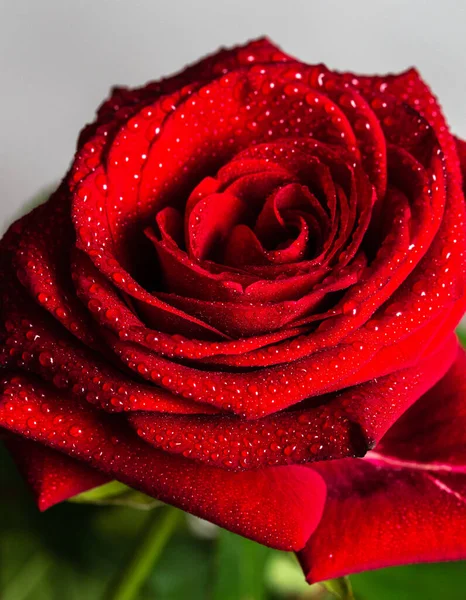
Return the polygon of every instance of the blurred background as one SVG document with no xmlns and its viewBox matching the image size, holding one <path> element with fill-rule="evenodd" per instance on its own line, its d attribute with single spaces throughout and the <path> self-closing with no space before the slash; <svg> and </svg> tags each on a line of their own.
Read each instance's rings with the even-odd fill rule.
<svg viewBox="0 0 466 600">
<path fill-rule="evenodd" d="M 283 3 L 276 0 L 208 0 L 165 2 L 157 0 L 0 0 L 0 232 L 23 211 L 31 197 L 61 179 L 72 157 L 79 130 L 92 119 L 96 108 L 114 84 L 138 85 L 176 70 L 223 45 L 234 45 L 265 34 L 290 53 L 307 62 L 325 62 L 329 67 L 369 73 L 396 71 L 415 65 L 439 97 L 454 133 L 466 137 L 466 5 L 459 0 L 428 1 L 424 0 L 292 0 Z M 118 501 L 107 507 L 84 504 L 65 504 L 40 515 L 5 451 L 0 448 L 0 599 L 5 600 L 95 600 L 106 598 L 133 555 L 140 536 L 156 516 L 152 512 L 121 506 Z M 320 587 L 307 588 L 293 556 L 272 551 L 183 517 L 139 596 L 143 600 L 265 600 L 325 598 L 327 593 Z M 395 568 L 350 578 L 358 600 L 466 599 L 466 567 L 462 563 Z"/>
</svg>

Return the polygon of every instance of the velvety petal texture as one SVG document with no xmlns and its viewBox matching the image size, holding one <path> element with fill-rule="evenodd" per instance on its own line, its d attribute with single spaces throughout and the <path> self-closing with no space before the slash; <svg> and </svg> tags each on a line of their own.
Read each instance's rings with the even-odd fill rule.
<svg viewBox="0 0 466 600">
<path fill-rule="evenodd" d="M 289 57 L 265 38 L 239 47 L 220 51 L 170 77 L 135 89 L 115 88 L 80 135 L 71 168 L 50 200 L 13 224 L 1 242 L 0 269 L 0 428 L 14 459 L 32 487 L 41 510 L 112 478 L 276 549 L 297 550 L 310 581 L 389 564 L 464 557 L 464 480 L 462 409 L 464 360 L 453 333 L 466 308 L 466 228 L 463 174 L 466 170 L 466 145 L 451 135 L 436 99 L 416 71 L 380 77 L 339 73 Z"/>
</svg>

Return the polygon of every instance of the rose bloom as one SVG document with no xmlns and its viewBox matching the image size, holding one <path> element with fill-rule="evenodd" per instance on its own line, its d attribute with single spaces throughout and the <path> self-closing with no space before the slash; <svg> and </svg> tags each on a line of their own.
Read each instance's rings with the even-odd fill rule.
<svg viewBox="0 0 466 600">
<path fill-rule="evenodd" d="M 175 75 L 136 89 L 116 88 L 98 110 L 96 121 L 83 129 L 70 170 L 51 199 L 12 225 L 1 244 L 1 341 L 2 389 L 0 423 L 9 449 L 33 489 L 41 510 L 83 491 L 114 479 L 258 542 L 284 550 L 296 550 L 310 582 L 362 570 L 403 563 L 466 558 L 466 359 L 453 332 L 465 309 L 466 223 L 461 169 L 466 170 L 466 144 L 452 136 L 434 96 L 415 70 L 388 76 L 357 76 L 299 62 L 262 38 L 234 50 L 222 50 Z"/>
</svg>

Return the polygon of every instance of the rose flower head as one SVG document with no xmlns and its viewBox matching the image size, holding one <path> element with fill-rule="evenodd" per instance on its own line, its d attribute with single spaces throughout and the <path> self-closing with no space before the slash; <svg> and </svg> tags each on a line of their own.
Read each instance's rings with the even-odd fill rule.
<svg viewBox="0 0 466 600">
<path fill-rule="evenodd" d="M 297 551 L 309 582 L 398 563 L 466 558 L 466 360 L 453 331 L 465 311 L 466 231 L 462 170 L 466 170 L 466 144 L 451 135 L 436 99 L 415 70 L 388 76 L 359 76 L 305 63 L 287 55 L 264 38 L 241 47 L 217 52 L 173 76 L 135 89 L 116 87 L 81 134 L 70 170 L 48 201 L 12 225 L 1 242 L 0 363 L 1 367 L 0 428 L 10 451 L 32 487 L 41 510 L 112 479 L 271 547 Z"/>
</svg>

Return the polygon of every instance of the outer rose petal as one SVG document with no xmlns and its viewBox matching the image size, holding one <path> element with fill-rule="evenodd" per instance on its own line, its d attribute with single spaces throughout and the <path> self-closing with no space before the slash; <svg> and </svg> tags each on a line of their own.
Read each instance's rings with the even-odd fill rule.
<svg viewBox="0 0 466 600">
<path fill-rule="evenodd" d="M 181 456 L 172 456 L 152 448 L 140 440 L 119 416 L 102 414 L 86 403 L 81 405 L 65 396 L 60 396 L 48 387 L 31 379 L 13 376 L 6 380 L 0 402 L 0 426 L 50 447 L 57 449 L 132 487 L 235 532 L 269 546 L 284 550 L 300 550 L 320 520 L 325 499 L 325 486 L 319 474 L 302 466 L 278 467 L 242 473 L 231 473 L 221 469 L 199 465 Z"/>
<path fill-rule="evenodd" d="M 332 461 L 313 466 L 325 479 L 328 489 L 328 496 L 322 521 L 299 556 L 308 580 L 313 582 L 365 570 L 406 563 L 464 559 L 466 555 L 466 353 L 460 349 L 457 360 L 444 378 L 418 401 L 391 429 L 374 452 L 369 452 L 365 459 L 352 459 Z"/>
<path fill-rule="evenodd" d="M 164 391 L 152 386 L 143 386 L 133 379 L 129 378 L 106 362 L 98 359 L 89 349 L 78 344 L 50 319 L 49 315 L 27 302 L 21 289 L 17 284 L 9 284 L 8 293 L 4 295 L 1 315 L 5 320 L 6 338 L 0 354 L 0 365 L 23 369 L 37 374 L 60 389 L 66 389 L 75 397 L 100 404 L 101 407 L 112 412 L 138 408 L 164 411 L 177 410 L 190 410 L 189 406 L 196 412 L 203 409 L 179 396 L 167 395 Z M 14 346 L 22 348 L 21 356 L 15 351 Z"/>
<path fill-rule="evenodd" d="M 137 412 L 128 416 L 129 421 L 145 441 L 169 453 L 182 454 L 200 462 L 234 470 L 255 469 L 272 465 L 293 464 L 349 457 L 364 456 L 383 436 L 400 415 L 420 397 L 448 371 L 457 353 L 457 343 L 453 336 L 431 355 L 412 368 L 394 372 L 389 375 L 358 386 L 351 387 L 335 395 L 328 396 L 316 406 L 301 405 L 292 410 L 279 412 L 264 418 L 246 421 L 233 416 L 223 415 L 174 415 L 151 412 Z"/>
<path fill-rule="evenodd" d="M 81 135 L 81 144 L 86 142 L 87 138 L 93 134 L 98 126 L 113 118 L 116 112 L 124 108 L 130 108 L 134 105 L 143 104 L 153 101 L 157 98 L 194 82 L 212 79 L 225 72 L 253 63 L 264 63 L 284 62 L 294 60 L 279 49 L 275 44 L 265 37 L 261 37 L 245 44 L 228 49 L 222 49 L 188 66 L 180 72 L 172 76 L 137 89 L 129 89 L 125 87 L 119 87 L 113 88 L 111 95 L 99 108 L 97 121 L 85 128 Z"/>
<path fill-rule="evenodd" d="M 90 468 L 86 465 L 47 447 L 21 438 L 12 437 L 7 439 L 6 445 L 14 460 L 24 477 L 31 487 L 34 493 L 38 507 L 42 511 L 54 505 L 78 494 L 108 482 L 110 478 L 100 472 Z"/>
<path fill-rule="evenodd" d="M 443 150 L 448 157 L 449 167 L 452 173 L 458 175 L 458 161 L 456 156 L 454 140 L 450 132 L 441 109 L 434 95 L 415 68 L 411 68 L 404 72 L 398 74 L 381 76 L 355 76 L 350 73 L 343 73 L 339 77 L 356 85 L 363 94 L 372 93 L 377 96 L 383 91 L 387 91 L 411 106 L 423 116 L 433 128 L 441 144 Z"/>
</svg>

